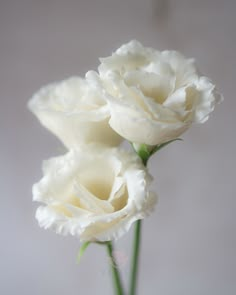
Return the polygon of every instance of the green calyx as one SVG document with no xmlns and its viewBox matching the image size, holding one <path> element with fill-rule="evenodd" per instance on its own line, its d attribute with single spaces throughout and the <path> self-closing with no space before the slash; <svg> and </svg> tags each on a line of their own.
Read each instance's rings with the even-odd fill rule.
<svg viewBox="0 0 236 295">
<path fill-rule="evenodd" d="M 134 149 L 139 156 L 142 160 L 143 164 L 146 166 L 148 161 L 150 157 L 158 151 L 162 149 L 164 147 L 168 145 L 173 142 L 178 141 L 182 141 L 182 139 L 181 138 L 177 138 L 172 140 L 171 140 L 161 144 L 154 146 L 149 146 L 145 144 L 138 144 L 132 143 L 132 145 Z"/>
</svg>

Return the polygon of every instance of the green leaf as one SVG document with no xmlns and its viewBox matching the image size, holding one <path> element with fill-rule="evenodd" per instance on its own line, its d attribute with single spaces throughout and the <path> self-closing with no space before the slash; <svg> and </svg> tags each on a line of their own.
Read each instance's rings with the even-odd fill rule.
<svg viewBox="0 0 236 295">
<path fill-rule="evenodd" d="M 87 241 L 89 242 L 84 242 L 81 246 L 79 250 L 79 252 L 77 258 L 77 262 L 80 263 L 82 257 L 85 251 L 90 244 L 92 242 Z"/>
</svg>

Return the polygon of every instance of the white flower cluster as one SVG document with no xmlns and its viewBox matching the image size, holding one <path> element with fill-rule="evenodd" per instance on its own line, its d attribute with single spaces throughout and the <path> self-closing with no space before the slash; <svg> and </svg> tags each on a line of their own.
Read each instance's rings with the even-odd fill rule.
<svg viewBox="0 0 236 295">
<path fill-rule="evenodd" d="M 55 229 L 57 233 L 76 235 L 83 241 L 107 241 L 118 238 L 128 231 L 133 222 L 146 217 L 153 209 L 157 196 L 149 190 L 151 177 L 141 161 L 135 153 L 125 151 L 117 147 L 125 138 L 136 145 L 143 144 L 151 148 L 177 138 L 190 127 L 193 122 L 202 123 L 206 121 L 216 104 L 223 99 L 209 79 L 198 74 L 192 59 L 187 59 L 176 51 L 166 51 L 160 52 L 153 49 L 144 47 L 137 40 L 121 46 L 111 57 L 103 58 L 97 72 L 89 71 L 84 79 L 79 77 L 73 77 L 67 80 L 44 87 L 29 101 L 29 108 L 38 118 L 42 124 L 58 137 L 68 149 L 68 154 L 46 161 L 43 166 L 44 177 L 33 188 L 34 200 L 44 203 L 36 212 L 36 217 L 41 227 Z"/>
</svg>

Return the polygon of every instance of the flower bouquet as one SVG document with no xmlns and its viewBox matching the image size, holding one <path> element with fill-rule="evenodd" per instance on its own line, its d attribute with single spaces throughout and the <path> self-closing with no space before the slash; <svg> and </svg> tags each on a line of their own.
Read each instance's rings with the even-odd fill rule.
<svg viewBox="0 0 236 295">
<path fill-rule="evenodd" d="M 209 79 L 198 72 L 193 59 L 187 59 L 177 51 L 165 51 L 161 52 L 145 47 L 137 41 L 132 41 L 120 47 L 110 57 L 102 58 L 97 72 L 89 71 L 84 78 L 74 77 L 47 86 L 38 91 L 30 101 L 28 106 L 44 126 L 57 136 L 69 151 L 64 155 L 49 159 L 43 163 L 43 178 L 33 186 L 33 200 L 43 204 L 36 210 L 36 218 L 40 226 L 46 229 L 52 229 L 59 234 L 76 236 L 81 242 L 79 254 L 81 256 L 91 242 L 106 246 L 111 263 L 115 294 L 123 295 L 125 294 L 134 295 L 137 291 L 138 263 L 141 234 L 141 221 L 152 212 L 157 201 L 157 195 L 149 188 L 153 178 L 148 171 L 147 165 L 150 157 L 162 148 L 175 141 L 194 123 L 204 123 L 214 109 L 215 105 L 223 99 Z M 122 283 L 117 262 L 114 253 L 114 242 L 129 231 L 134 223 L 135 227 L 129 289 L 127 294 Z M 125 140 L 129 141 L 132 148 L 128 151 L 119 146 Z"/>
</svg>

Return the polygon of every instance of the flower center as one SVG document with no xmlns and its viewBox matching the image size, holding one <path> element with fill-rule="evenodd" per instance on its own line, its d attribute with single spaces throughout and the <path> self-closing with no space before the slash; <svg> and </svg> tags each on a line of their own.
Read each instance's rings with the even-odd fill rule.
<svg viewBox="0 0 236 295">
<path fill-rule="evenodd" d="M 91 193 L 99 199 L 102 200 L 108 200 L 111 192 L 112 187 L 111 182 L 107 181 L 104 181 L 104 179 L 100 180 L 97 178 L 95 179 L 90 179 L 87 181 L 83 182 L 83 186 Z"/>
</svg>

